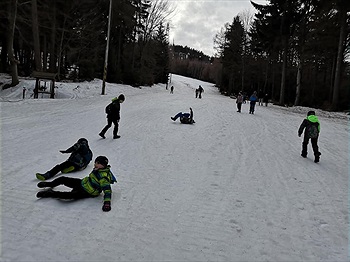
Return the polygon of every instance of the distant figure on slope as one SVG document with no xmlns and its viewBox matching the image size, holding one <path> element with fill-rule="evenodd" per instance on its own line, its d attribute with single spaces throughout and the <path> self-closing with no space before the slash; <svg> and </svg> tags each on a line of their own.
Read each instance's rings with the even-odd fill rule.
<svg viewBox="0 0 350 262">
<path fill-rule="evenodd" d="M 173 94 L 174 88 L 174 86 L 171 86 L 170 90 L 170 94 Z"/>
<path fill-rule="evenodd" d="M 195 89 L 195 98 L 198 98 L 199 90 L 197 89 L 199 88 Z"/>
<path fill-rule="evenodd" d="M 258 95 L 258 100 L 259 106 L 262 105 L 263 105 L 263 101 L 264 95 L 263 91 L 260 89 Z"/>
<path fill-rule="evenodd" d="M 66 150 L 60 150 L 61 153 L 71 153 L 70 157 L 67 160 L 60 164 L 58 164 L 49 171 L 43 174 L 39 173 L 36 174 L 37 179 L 42 180 L 46 180 L 51 178 L 60 172 L 65 173 L 81 170 L 85 169 L 92 159 L 93 154 L 89 147 L 87 139 L 81 137 L 75 144 Z"/>
<path fill-rule="evenodd" d="M 263 99 L 264 104 L 265 102 L 265 106 L 268 106 L 268 94 L 265 94 L 264 98 Z"/>
<path fill-rule="evenodd" d="M 305 158 L 307 157 L 307 149 L 309 141 L 311 138 L 312 149 L 313 147 L 314 157 L 315 157 L 314 162 L 317 163 L 319 162 L 321 153 L 320 154 L 317 142 L 318 144 L 318 139 L 320 131 L 320 123 L 314 111 L 309 111 L 307 114 L 307 118 L 303 120 L 303 121 L 300 126 L 298 132 L 300 138 L 305 128 L 303 143 L 302 144 L 302 149 L 301 156 Z"/>
<path fill-rule="evenodd" d="M 202 92 L 204 92 L 204 90 L 200 84 L 198 90 L 199 95 L 199 99 L 203 98 L 202 97 Z"/>
<path fill-rule="evenodd" d="M 250 100 L 250 109 L 249 114 L 254 114 L 255 109 L 255 105 L 258 99 L 257 94 L 257 93 L 258 92 L 254 91 L 249 100 Z"/>
<path fill-rule="evenodd" d="M 113 135 L 113 139 L 121 138 L 118 134 L 119 123 L 120 117 L 120 104 L 124 102 L 126 97 L 122 94 L 120 94 L 119 97 L 113 98 L 111 103 L 107 105 L 105 111 L 107 115 L 107 124 L 99 134 L 104 140 L 105 138 L 105 134 L 107 131 L 112 125 L 112 123 L 114 124 Z"/>
<path fill-rule="evenodd" d="M 238 96 L 237 94 L 236 102 L 238 111 L 236 112 L 241 112 L 241 109 L 243 101 L 243 96 L 241 92 L 239 92 Z"/>
<path fill-rule="evenodd" d="M 104 203 L 101 209 L 106 212 L 111 210 L 111 197 L 112 191 L 110 185 L 117 181 L 113 174 L 110 170 L 110 166 L 108 164 L 108 159 L 104 156 L 98 156 L 95 161 L 93 171 L 89 175 L 89 176 L 82 179 L 62 176 L 50 182 L 40 182 L 36 185 L 40 188 L 51 187 L 49 189 L 38 192 L 36 196 L 39 198 L 50 198 L 67 199 L 74 200 L 99 196 L 102 191 L 104 192 Z M 73 189 L 70 191 L 55 191 L 51 189 L 52 188 L 59 186 L 60 184 Z"/>
<path fill-rule="evenodd" d="M 191 107 L 190 109 L 190 113 L 184 113 L 180 112 L 178 113 L 173 117 L 170 118 L 174 121 L 175 121 L 179 118 L 180 118 L 180 122 L 183 124 L 191 124 L 195 123 L 194 119 L 193 118 L 193 111 Z"/>
</svg>

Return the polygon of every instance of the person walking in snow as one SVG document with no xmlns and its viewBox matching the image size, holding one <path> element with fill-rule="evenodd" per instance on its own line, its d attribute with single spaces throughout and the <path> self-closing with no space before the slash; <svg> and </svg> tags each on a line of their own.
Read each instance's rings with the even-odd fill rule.
<svg viewBox="0 0 350 262">
<path fill-rule="evenodd" d="M 236 102 L 238 111 L 236 112 L 241 112 L 241 109 L 243 101 L 243 97 L 241 92 L 239 92 L 238 97 L 237 95 Z"/>
<path fill-rule="evenodd" d="M 65 161 L 60 164 L 58 164 L 50 170 L 43 174 L 39 173 L 36 174 L 37 179 L 42 180 L 46 180 L 51 178 L 60 172 L 65 173 L 81 170 L 85 169 L 92 159 L 93 154 L 89 147 L 88 142 L 86 138 L 80 138 L 76 143 L 66 150 L 60 150 L 61 153 L 71 153 L 70 157 Z"/>
<path fill-rule="evenodd" d="M 184 113 L 180 112 L 178 113 L 173 117 L 170 118 L 174 121 L 175 121 L 179 118 L 180 118 L 180 122 L 183 124 L 191 124 L 195 123 L 194 119 L 193 118 L 193 111 L 191 107 L 190 109 L 190 113 Z"/>
<path fill-rule="evenodd" d="M 263 105 L 263 101 L 264 95 L 263 91 L 260 89 L 258 95 L 258 103 L 260 105 L 258 106 Z"/>
<path fill-rule="evenodd" d="M 256 102 L 258 101 L 257 93 L 255 90 L 252 95 L 251 95 L 249 99 L 250 101 L 250 107 L 249 114 L 254 114 Z"/>
<path fill-rule="evenodd" d="M 120 104 L 124 102 L 125 100 L 125 96 L 121 93 L 118 97 L 114 98 L 113 98 L 111 103 L 107 105 L 105 111 L 107 115 L 107 124 L 99 134 L 104 140 L 106 138 L 105 135 L 106 131 L 112 126 L 112 122 L 114 124 L 113 135 L 113 139 L 121 138 L 118 134 L 120 115 Z"/>
<path fill-rule="evenodd" d="M 170 90 L 170 94 L 173 94 L 174 88 L 174 86 L 171 86 Z"/>
<path fill-rule="evenodd" d="M 112 172 L 108 163 L 107 157 L 103 156 L 99 156 L 95 159 L 93 171 L 86 177 L 82 179 L 62 176 L 50 182 L 40 182 L 36 185 L 40 188 L 50 187 L 50 189 L 39 191 L 36 196 L 39 198 L 53 198 L 74 200 L 99 196 L 103 190 L 104 196 L 104 203 L 102 207 L 103 211 L 107 212 L 111 210 L 111 201 L 112 191 L 110 185 L 117 181 Z M 55 191 L 51 189 L 60 185 L 63 185 L 72 189 L 71 191 Z"/>
<path fill-rule="evenodd" d="M 202 97 L 202 92 L 204 92 L 204 90 L 200 84 L 198 88 L 199 96 L 198 96 L 200 100 Z"/>
<path fill-rule="evenodd" d="M 263 99 L 264 104 L 265 102 L 265 106 L 268 106 L 268 101 L 269 97 L 268 99 L 268 94 L 265 94 L 264 98 Z"/>
<path fill-rule="evenodd" d="M 320 123 L 316 115 L 315 116 L 315 111 L 308 111 L 306 119 L 304 119 L 299 128 L 298 132 L 298 136 L 301 137 L 301 136 L 304 131 L 304 136 L 302 144 L 302 149 L 301 156 L 305 158 L 307 157 L 307 149 L 309 141 L 310 139 L 313 150 L 315 159 L 314 160 L 315 164 L 319 162 L 321 153 L 319 151 L 318 143 L 318 139 L 320 131 Z"/>
</svg>

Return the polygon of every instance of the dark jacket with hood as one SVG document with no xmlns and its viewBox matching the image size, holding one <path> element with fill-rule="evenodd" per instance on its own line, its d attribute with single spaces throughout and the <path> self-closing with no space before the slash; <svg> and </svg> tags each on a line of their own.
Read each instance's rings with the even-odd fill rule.
<svg viewBox="0 0 350 262">
<path fill-rule="evenodd" d="M 311 138 L 310 133 L 312 126 L 316 127 L 318 132 L 317 133 L 317 138 L 320 131 L 320 123 L 317 117 L 313 111 L 310 111 L 306 119 L 304 119 L 299 128 L 298 133 L 298 134 L 300 137 L 303 132 L 305 128 L 304 137 L 305 138 Z"/>
<path fill-rule="evenodd" d="M 117 99 L 117 97 L 112 99 L 112 101 L 106 108 L 106 110 L 107 118 L 115 120 L 120 120 L 120 103 L 124 101 L 124 95 L 120 95 Z"/>
<path fill-rule="evenodd" d="M 82 139 L 79 139 L 77 143 L 76 143 L 65 151 L 60 151 L 63 153 L 71 153 L 70 157 L 68 159 L 69 163 L 70 162 L 80 169 L 84 168 L 89 164 L 92 159 L 93 154 L 89 147 L 88 142 L 85 138 L 80 138 Z"/>
<path fill-rule="evenodd" d="M 191 107 L 190 110 L 190 117 L 180 117 L 180 122 L 183 124 L 192 124 L 196 122 L 193 120 L 193 112 Z"/>
</svg>

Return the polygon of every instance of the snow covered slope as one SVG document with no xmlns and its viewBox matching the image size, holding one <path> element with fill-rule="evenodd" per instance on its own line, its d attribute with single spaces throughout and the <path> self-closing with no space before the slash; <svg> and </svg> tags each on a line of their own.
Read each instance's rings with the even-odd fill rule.
<svg viewBox="0 0 350 262">
<path fill-rule="evenodd" d="M 267 107 L 257 105 L 255 115 L 248 114 L 249 104 L 243 104 L 242 113 L 237 113 L 235 100 L 222 96 L 212 84 L 174 75 L 171 84 L 175 87 L 173 95 L 162 85 L 138 88 L 107 83 L 105 96 L 101 96 L 101 80 L 79 83 L 57 83 L 57 99 L 40 98 L 36 100 L 31 98 L 34 80 L 25 79 L 16 87 L 0 91 L 1 123 L 1 261 L 348 261 L 348 232 L 349 123 L 346 114 L 316 111 L 321 123 L 320 148 L 322 154 L 320 163 L 314 163 L 310 144 L 308 159 L 300 157 L 302 139 L 297 136 L 298 128 L 309 108 L 282 108 L 271 105 Z M 36 198 L 37 188 L 36 172 L 45 172 L 68 157 L 58 152 L 66 149 L 81 137 L 88 138 L 94 157 L 106 155 L 118 180 L 112 187 L 112 210 L 106 213 L 101 210 L 103 197 L 73 201 Z M 120 139 L 113 141 L 111 128 L 107 133 L 105 141 L 97 135 L 106 124 L 104 109 L 111 99 L 121 93 L 127 97 L 121 106 Z M 169 118 L 180 111 L 188 112 L 190 106 L 194 110 L 195 125 L 183 125 Z M 68 175 L 81 178 L 89 174 L 93 166 L 91 162 L 87 169 Z M 194 91 L 200 85 L 204 88 L 203 99 L 196 99 Z M 26 99 L 22 100 L 22 89 L 26 86 Z"/>
</svg>

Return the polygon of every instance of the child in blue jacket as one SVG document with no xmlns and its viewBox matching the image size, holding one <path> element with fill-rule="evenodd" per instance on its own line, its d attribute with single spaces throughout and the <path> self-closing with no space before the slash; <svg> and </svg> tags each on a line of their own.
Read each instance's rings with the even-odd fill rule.
<svg viewBox="0 0 350 262">
<path fill-rule="evenodd" d="M 254 114 L 256 102 L 258 101 L 257 93 L 255 90 L 252 95 L 251 95 L 249 99 L 250 101 L 250 107 L 249 114 Z"/>
</svg>

